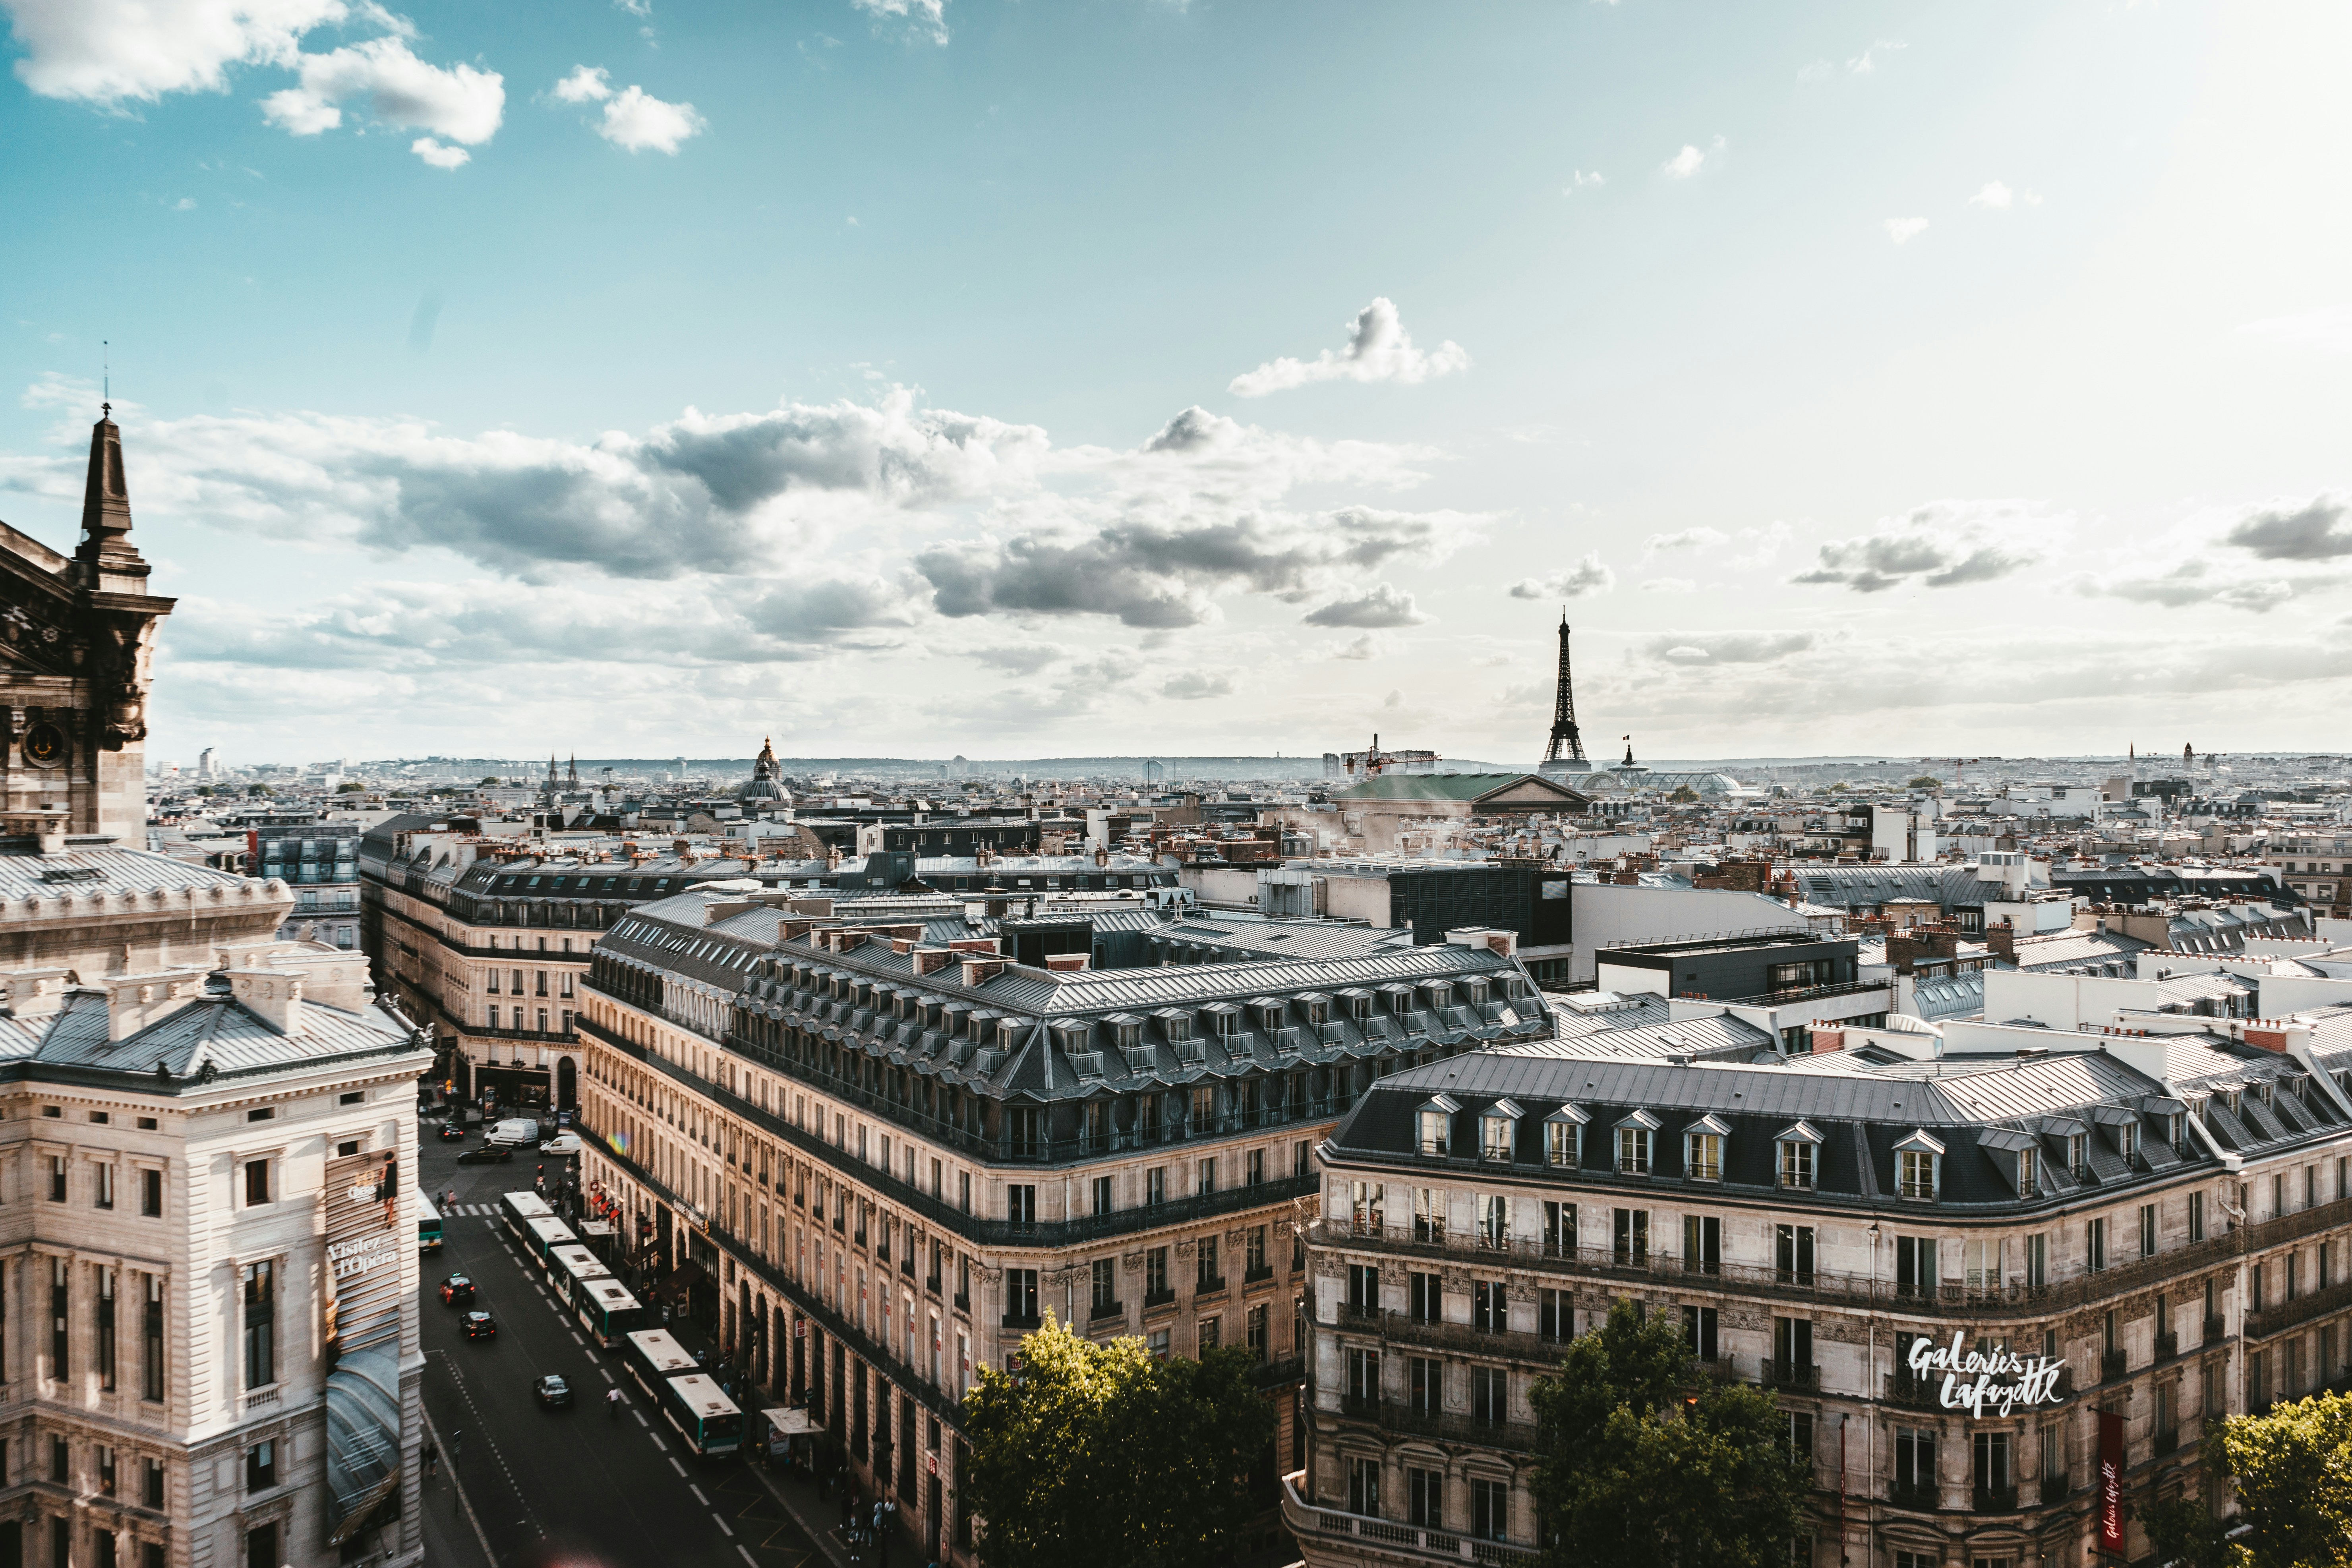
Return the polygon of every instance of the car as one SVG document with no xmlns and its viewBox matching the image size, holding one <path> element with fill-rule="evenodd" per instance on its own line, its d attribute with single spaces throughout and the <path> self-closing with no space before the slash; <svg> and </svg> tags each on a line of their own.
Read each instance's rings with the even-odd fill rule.
<svg viewBox="0 0 2352 1568">
<path fill-rule="evenodd" d="M 541 1154 L 556 1156 L 571 1156 L 579 1154 L 583 1147 L 582 1141 L 575 1132 L 564 1131 L 539 1145 L 539 1151 Z"/>
<path fill-rule="evenodd" d="M 488 1145 L 462 1152 L 457 1158 L 457 1163 L 463 1164 L 503 1163 L 511 1162 L 515 1151 L 510 1146 Z"/>
<path fill-rule="evenodd" d="M 452 1273 L 441 1284 L 438 1290 L 444 1305 L 457 1306 L 470 1304 L 475 1299 L 478 1290 L 469 1277 L 462 1273 Z"/>
<path fill-rule="evenodd" d="M 439 1130 L 437 1136 L 441 1141 L 447 1142 L 462 1141 L 467 1135 L 467 1129 L 460 1123 L 453 1121 L 445 1123 Z"/>
<path fill-rule="evenodd" d="M 465 1336 L 470 1340 L 493 1338 L 497 1335 L 498 1328 L 494 1319 L 489 1311 L 478 1309 L 466 1312 L 462 1324 Z"/>
<path fill-rule="evenodd" d="M 572 1391 L 566 1380 L 559 1374 L 547 1374 L 535 1380 L 532 1386 L 537 1401 L 542 1407 L 551 1408 L 568 1406 L 572 1403 Z"/>
</svg>

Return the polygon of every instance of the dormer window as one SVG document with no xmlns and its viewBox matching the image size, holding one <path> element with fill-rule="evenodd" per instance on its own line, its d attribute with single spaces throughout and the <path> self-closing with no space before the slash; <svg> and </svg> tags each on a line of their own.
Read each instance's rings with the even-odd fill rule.
<svg viewBox="0 0 2352 1568">
<path fill-rule="evenodd" d="M 1580 1167 L 1582 1162 L 1581 1135 L 1586 1115 L 1573 1106 L 1564 1106 L 1547 1119 L 1545 1125 L 1545 1156 L 1547 1164 L 1552 1167 L 1571 1169 Z"/>
<path fill-rule="evenodd" d="M 1806 1122 L 1801 1121 L 1781 1131 L 1776 1139 L 1776 1181 L 1780 1189 L 1795 1191 L 1811 1191 L 1816 1189 L 1818 1181 L 1818 1150 L 1822 1142 L 1821 1135 Z"/>
<path fill-rule="evenodd" d="M 1480 1159 L 1486 1162 L 1508 1163 L 1514 1159 L 1515 1128 L 1520 1112 L 1515 1103 L 1506 1098 L 1480 1115 Z"/>
<path fill-rule="evenodd" d="M 2119 1150 L 2127 1162 L 2137 1156 L 2139 1151 L 2141 1132 L 2141 1127 L 2137 1120 L 2119 1125 L 2117 1129 Z"/>
<path fill-rule="evenodd" d="M 1685 1131 L 1684 1173 L 1686 1180 L 1706 1182 L 1721 1182 L 1723 1148 L 1730 1128 L 1717 1117 L 1710 1115 L 1693 1124 Z"/>
<path fill-rule="evenodd" d="M 1620 1174 L 1648 1176 L 1652 1171 L 1653 1134 L 1658 1123 L 1644 1111 L 1637 1111 L 1618 1125 L 1616 1131 L 1616 1168 Z"/>
<path fill-rule="evenodd" d="M 2070 1171 L 2079 1180 L 2088 1174 L 2087 1148 L 2088 1139 L 2086 1133 L 2074 1133 L 2066 1138 L 2067 1160 Z"/>
<path fill-rule="evenodd" d="M 1460 1108 L 1448 1096 L 1439 1095 L 1421 1106 L 1416 1116 L 1418 1152 L 1424 1156 L 1444 1157 L 1449 1156 L 1452 1117 Z"/>
<path fill-rule="evenodd" d="M 1916 1130 L 1895 1145 L 1898 1196 L 1908 1201 L 1933 1202 L 1938 1197 L 1940 1184 L 1940 1162 L 1945 1146 L 1922 1130 Z"/>
</svg>

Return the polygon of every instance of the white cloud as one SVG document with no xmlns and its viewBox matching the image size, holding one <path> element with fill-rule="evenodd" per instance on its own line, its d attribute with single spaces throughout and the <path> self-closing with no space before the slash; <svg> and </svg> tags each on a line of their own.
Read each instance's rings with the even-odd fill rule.
<svg viewBox="0 0 2352 1568">
<path fill-rule="evenodd" d="M 1566 569 L 1540 578 L 1523 578 L 1509 588 L 1511 597 L 1525 599 L 1573 599 L 1608 591 L 1614 586 L 1615 575 L 1596 552 L 1590 552 Z"/>
<path fill-rule="evenodd" d="M 558 101 L 574 104 L 604 100 L 611 96 L 608 72 L 604 68 L 577 64 L 571 74 L 558 82 L 551 91 Z"/>
<path fill-rule="evenodd" d="M 2278 346 L 2332 355 L 2352 353 L 2352 303 L 2340 303 L 2300 313 L 2266 318 L 2245 323 L 2236 330 L 2241 336 Z"/>
<path fill-rule="evenodd" d="M 1727 542 L 1729 536 L 1717 529 L 1701 525 L 1670 533 L 1653 533 L 1644 541 L 1644 558 L 1670 550 L 1709 548 Z"/>
<path fill-rule="evenodd" d="M 2095 597 L 2109 597 L 2172 608 L 2210 604 L 2264 614 L 2299 595 L 2333 588 L 2343 581 L 2339 575 L 2305 573 L 2294 579 L 2252 575 L 2239 571 L 2221 570 L 2202 559 L 2189 559 L 2162 573 L 2110 579 L 2078 577 L 2074 584 L 2077 592 Z"/>
<path fill-rule="evenodd" d="M 1645 592 L 1670 594 L 1687 594 L 1696 592 L 1698 585 L 1695 580 L 1676 577 L 1660 577 L 1644 580 L 1639 586 Z"/>
<path fill-rule="evenodd" d="M 1883 519 L 1871 534 L 1821 545 L 1816 567 L 1790 580 L 1799 584 L 1843 584 L 1860 594 L 1874 594 L 1908 584 L 1935 588 L 1960 586 L 1997 580 L 2039 562 L 2045 549 L 2072 527 L 2071 515 L 2043 513 L 2036 503 L 2015 500 L 1946 500 L 1928 503 L 1898 517 Z"/>
<path fill-rule="evenodd" d="M 1431 618 L 1418 610 L 1413 595 L 1383 581 L 1360 593 L 1349 593 L 1304 616 L 1306 624 L 1328 627 L 1366 628 L 1391 628 L 1425 624 Z"/>
<path fill-rule="evenodd" d="M 1367 661 L 1386 656 L 1390 649 L 1389 640 L 1372 632 L 1364 632 L 1352 640 L 1331 648 L 1329 657 L 1335 660 L 1350 661 Z"/>
<path fill-rule="evenodd" d="M 1644 649 L 1651 658 L 1681 664 L 1759 664 L 1773 662 L 1813 648 L 1816 636 L 1809 632 L 1786 633 L 1738 633 L 1668 634 L 1653 639 Z"/>
<path fill-rule="evenodd" d="M 1717 134 L 1705 151 L 1694 144 L 1686 144 L 1662 166 L 1661 172 L 1670 178 L 1687 179 L 1695 176 L 1705 167 L 1710 156 L 1720 154 L 1727 146 L 1727 139 Z"/>
<path fill-rule="evenodd" d="M 194 198 L 183 196 L 172 205 L 172 210 L 180 211 L 187 211 L 195 210 L 198 205 Z"/>
<path fill-rule="evenodd" d="M 943 47 L 950 37 L 944 17 L 946 0 L 852 0 L 853 6 L 874 19 L 877 26 L 887 24 L 902 25 L 909 37 L 926 40 Z"/>
<path fill-rule="evenodd" d="M 505 99 L 502 76 L 462 63 L 446 69 L 418 59 L 402 38 L 385 36 L 322 54 L 299 56 L 299 85 L 270 95 L 262 101 L 265 118 L 297 135 L 315 135 L 341 124 L 343 102 L 362 100 L 375 121 L 392 129 L 423 131 L 429 135 L 411 149 L 428 161 L 453 168 L 425 148 L 436 138 L 473 146 L 488 142 L 500 126 Z"/>
<path fill-rule="evenodd" d="M 344 20 L 350 14 L 344 0 L 4 0 L 22 57 L 14 66 L 17 77 L 37 95 L 112 105 L 127 100 L 153 100 L 169 92 L 226 89 L 226 68 L 242 64 L 292 64 L 302 35 L 321 25 Z"/>
<path fill-rule="evenodd" d="M 1350 325 L 1349 344 L 1341 351 L 1326 350 L 1313 362 L 1284 357 L 1234 378 L 1227 390 L 1239 397 L 1256 397 L 1315 383 L 1341 380 L 1363 383 L 1391 382 L 1412 384 L 1467 369 L 1470 360 L 1466 351 L 1450 341 L 1425 353 L 1413 345 L 1391 300 L 1380 296 L 1360 310 Z"/>
<path fill-rule="evenodd" d="M 1669 533 L 1653 533 L 1644 541 L 1643 562 L 1670 551 L 1703 551 L 1710 562 L 1737 568 L 1750 568 L 1769 563 L 1790 536 L 1787 523 L 1776 522 L 1767 527 L 1744 527 L 1732 535 L 1704 524 Z M 1727 555 L 1724 548 L 1736 543 L 1742 548 Z"/>
<path fill-rule="evenodd" d="M 1915 216 L 1885 220 L 1885 228 L 1891 241 L 1897 246 L 1904 245 L 1927 228 L 1930 221 L 1927 218 Z"/>
<path fill-rule="evenodd" d="M 470 153 L 462 148 L 445 144 L 429 136 L 418 138 L 412 142 L 410 151 L 431 166 L 453 170 L 470 161 Z"/>
<path fill-rule="evenodd" d="M 1238 684 L 1234 672 L 1222 670 L 1196 670 L 1181 673 L 1166 680 L 1160 689 L 1162 696 L 1177 700 L 1194 700 L 1233 696 Z"/>
<path fill-rule="evenodd" d="M 1605 185 L 1606 182 L 1603 174 L 1597 171 L 1589 172 L 1579 169 L 1572 172 L 1570 183 L 1563 187 L 1563 195 L 1572 195 L 1580 190 Z"/>
<path fill-rule="evenodd" d="M 2005 210 L 2012 205 L 2014 195 L 2011 188 L 2002 182 L 1997 180 L 1986 183 L 1969 200 L 1969 205 Z"/>
<path fill-rule="evenodd" d="M 1849 59 L 1846 63 L 1848 74 L 1862 75 L 1872 74 L 1877 68 L 1879 56 L 1903 50 L 1907 46 L 1900 40 L 1879 39 L 1865 47 L 1859 56 Z"/>
<path fill-rule="evenodd" d="M 640 87 L 631 85 L 606 102 L 598 132 L 604 139 L 633 153 L 652 149 L 674 156 L 683 142 L 707 130 L 707 122 L 691 103 L 669 103 L 645 93 Z"/>
</svg>

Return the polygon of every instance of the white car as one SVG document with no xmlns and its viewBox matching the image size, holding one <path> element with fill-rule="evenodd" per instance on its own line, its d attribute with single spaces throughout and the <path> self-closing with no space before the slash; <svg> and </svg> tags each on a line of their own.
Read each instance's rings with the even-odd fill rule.
<svg viewBox="0 0 2352 1568">
<path fill-rule="evenodd" d="M 569 1131 L 560 1133 L 539 1145 L 539 1152 L 543 1154 L 564 1156 L 577 1155 L 582 1150 L 582 1141 L 576 1133 Z"/>
</svg>

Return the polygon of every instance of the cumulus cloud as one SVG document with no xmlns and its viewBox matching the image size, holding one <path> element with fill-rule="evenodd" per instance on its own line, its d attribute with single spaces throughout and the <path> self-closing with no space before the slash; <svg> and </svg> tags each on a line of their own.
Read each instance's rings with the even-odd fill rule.
<svg viewBox="0 0 2352 1568">
<path fill-rule="evenodd" d="M 682 142 L 708 129 L 705 120 L 689 102 L 669 103 L 653 97 L 633 84 L 606 102 L 596 132 L 606 140 L 630 152 L 651 150 L 675 155 Z"/>
<path fill-rule="evenodd" d="M 1688 179 L 1699 174 L 1711 157 L 1720 155 L 1727 146 L 1727 139 L 1718 135 L 1713 138 L 1708 147 L 1705 150 L 1695 144 L 1686 144 L 1662 165 L 1661 172 L 1668 177 L 1675 179 Z"/>
<path fill-rule="evenodd" d="M 946 0 L 851 0 L 855 8 L 871 17 L 878 29 L 887 26 L 902 27 L 908 37 L 945 46 L 950 37 L 944 17 Z"/>
<path fill-rule="evenodd" d="M 1721 531 L 1702 525 L 1671 532 L 1651 533 L 1644 542 L 1645 557 L 1667 551 L 1714 547 L 1728 542 L 1729 536 Z"/>
<path fill-rule="evenodd" d="M 1521 599 L 1573 599 L 1608 591 L 1615 584 L 1614 574 L 1602 561 L 1598 552 L 1590 552 L 1564 570 L 1545 576 L 1523 578 L 1510 586 L 1510 595 Z"/>
<path fill-rule="evenodd" d="M 1846 68 L 1849 74 L 1866 75 L 1874 73 L 1881 61 L 1881 57 L 1903 50 L 1907 46 L 1901 40 L 1877 39 L 1865 47 L 1859 55 L 1847 60 Z"/>
<path fill-rule="evenodd" d="M 1590 172 L 1579 169 L 1572 172 L 1570 182 L 1563 187 L 1562 195 L 1572 195 L 1578 192 L 1588 188 L 1603 186 L 1606 183 L 1604 175 L 1597 171 Z"/>
<path fill-rule="evenodd" d="M 969 650 L 969 656 L 982 663 L 1012 674 L 1033 675 L 1067 655 L 1067 649 L 1049 642 L 1032 642 L 986 647 Z"/>
<path fill-rule="evenodd" d="M 1326 627 L 1369 628 L 1393 628 L 1425 624 L 1431 617 L 1418 611 L 1413 595 L 1383 581 L 1360 593 L 1346 595 L 1306 615 L 1305 623 Z"/>
<path fill-rule="evenodd" d="M 262 100 L 264 118 L 298 136 L 315 135 L 341 125 L 344 102 L 362 100 L 373 119 L 392 130 L 425 132 L 411 149 L 436 167 L 455 167 L 466 160 L 438 140 L 475 146 L 489 141 L 500 125 L 505 98 L 502 76 L 461 63 L 446 70 L 417 58 L 402 37 L 385 36 L 322 54 L 299 57 L 299 84 Z"/>
<path fill-rule="evenodd" d="M 1887 218 L 1884 226 L 1890 239 L 1896 246 L 1904 245 L 1929 227 L 1929 220 L 1924 217 Z"/>
<path fill-rule="evenodd" d="M 575 65 L 572 73 L 558 82 L 551 90 L 552 98 L 562 102 L 575 104 L 604 100 L 611 96 L 608 72 L 604 68 Z"/>
<path fill-rule="evenodd" d="M 1174 700 L 1193 700 L 1228 697 L 1235 691 L 1237 683 L 1234 675 L 1227 671 L 1196 671 L 1181 672 L 1164 681 L 1160 689 L 1161 695 Z"/>
<path fill-rule="evenodd" d="M 1987 183 L 1969 199 L 1970 205 L 1997 209 L 2009 209 L 2014 201 L 2013 192 L 2002 182 L 1997 180 Z"/>
<path fill-rule="evenodd" d="M 177 90 L 225 91 L 226 67 L 244 64 L 291 65 L 303 35 L 322 25 L 346 20 L 351 12 L 344 0 L 5 0 L 21 57 L 13 68 L 19 79 L 36 95 L 111 105 L 129 100 L 152 101 Z"/>
<path fill-rule="evenodd" d="M 1156 490 L 1174 482 L 1237 498 L 1271 498 L 1304 483 L 1375 484 L 1394 489 L 1419 483 L 1426 472 L 1414 465 L 1438 460 L 1444 454 L 1430 447 L 1352 440 L 1325 441 L 1266 430 L 1193 405 L 1179 413 L 1134 452 L 1077 451 L 1069 455 L 1069 462 L 1110 481 Z"/>
<path fill-rule="evenodd" d="M 1258 510 L 1228 519 L 1123 516 L 1094 528 L 1029 531 L 1008 538 L 940 544 L 919 553 L 914 565 L 933 586 L 937 609 L 952 618 L 1002 612 L 1045 615 L 1103 615 L 1132 626 L 1170 630 L 1202 624 L 1214 617 L 1213 594 L 1236 589 L 1297 602 L 1342 574 L 1403 562 L 1441 560 L 1466 537 L 1475 520 L 1455 512 L 1408 513 L 1352 507 L 1312 515 Z"/>
<path fill-rule="evenodd" d="M 2295 596 L 2299 585 L 2283 578 L 2261 578 L 2215 569 L 2211 563 L 2193 557 L 2161 574 L 2116 579 L 2080 578 L 2075 589 L 2084 595 L 2172 607 L 2213 604 L 2264 614 Z M 2302 578 L 2299 584 L 2305 591 L 2334 586 L 2338 579 L 2333 576 Z"/>
<path fill-rule="evenodd" d="M 470 153 L 463 148 L 446 145 L 431 136 L 418 138 L 411 143 L 411 152 L 431 166 L 446 169 L 455 169 L 470 161 Z"/>
<path fill-rule="evenodd" d="M 2027 503 L 2016 501 L 1937 501 L 1882 522 L 1872 534 L 1821 545 L 1816 567 L 1791 579 L 1796 584 L 1845 585 L 1859 593 L 1877 593 L 1908 583 L 1937 589 L 1997 580 L 2038 561 L 2037 542 L 2063 528 L 2069 520 L 2039 514 Z"/>
<path fill-rule="evenodd" d="M 1367 661 L 1385 655 L 1389 648 L 1388 640 L 1372 632 L 1366 632 L 1354 638 L 1331 649 L 1330 657 L 1336 660 L 1351 661 Z"/>
<path fill-rule="evenodd" d="M 1653 638 L 1643 648 L 1650 658 L 1680 664 L 1767 664 L 1811 649 L 1817 641 L 1815 635 L 1809 632 L 1732 633 L 1670 634 Z"/>
<path fill-rule="evenodd" d="M 2352 497 L 2324 493 L 2306 501 L 2278 501 L 2249 510 L 2226 532 L 2225 542 L 2249 551 L 2261 559 L 2273 561 L 2316 562 L 2352 556 Z"/>
<path fill-rule="evenodd" d="M 1379 296 L 1360 310 L 1350 325 L 1348 346 L 1340 351 L 1327 350 L 1311 362 L 1285 356 L 1234 378 L 1228 389 L 1235 396 L 1255 397 L 1326 381 L 1389 382 L 1412 384 L 1467 369 L 1470 360 L 1466 351 L 1448 340 L 1426 353 L 1414 346 L 1391 300 Z"/>
</svg>

